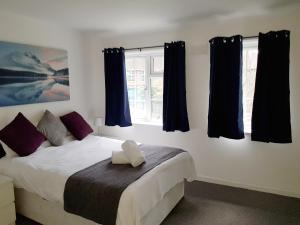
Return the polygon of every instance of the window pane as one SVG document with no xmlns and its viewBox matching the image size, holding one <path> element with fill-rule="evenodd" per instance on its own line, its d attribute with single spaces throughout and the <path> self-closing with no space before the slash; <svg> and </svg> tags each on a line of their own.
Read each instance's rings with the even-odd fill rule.
<svg viewBox="0 0 300 225">
<path fill-rule="evenodd" d="M 133 101 L 134 101 L 135 97 L 135 89 L 133 88 L 128 88 L 128 97 L 130 102 Z"/>
<path fill-rule="evenodd" d="M 146 95 L 146 84 L 145 80 L 146 68 L 146 58 L 144 57 L 130 57 L 126 58 L 126 70 L 127 82 L 129 101 L 131 116 L 133 121 L 138 120 L 144 120 L 146 113 L 146 105 L 145 101 Z"/>
<path fill-rule="evenodd" d="M 162 100 L 163 98 L 163 77 L 152 77 L 150 78 L 151 92 L 151 99 L 156 100 Z"/>
<path fill-rule="evenodd" d="M 143 57 L 128 57 L 130 58 L 126 58 L 126 69 L 130 71 L 143 70 L 144 72 L 145 68 L 145 58 Z"/>
<path fill-rule="evenodd" d="M 134 111 L 133 116 L 135 119 L 136 120 L 142 120 L 140 119 L 144 120 L 145 118 L 146 109 L 145 105 L 146 107 L 145 101 L 137 101 L 135 106 L 135 110 Z"/>
<path fill-rule="evenodd" d="M 256 73 L 257 61 L 258 50 L 257 45 L 252 47 L 247 47 L 243 49 L 243 63 L 244 61 L 243 68 L 243 104 L 244 124 L 244 131 L 247 133 L 251 133 L 251 123 L 252 111 L 254 94 Z"/>
<path fill-rule="evenodd" d="M 146 90 L 145 90 L 144 86 L 140 87 L 137 86 L 136 91 L 136 99 L 139 100 L 143 100 L 144 102 L 146 94 Z"/>
<path fill-rule="evenodd" d="M 144 111 L 145 109 L 145 101 L 137 101 L 136 104 L 136 109 L 140 111 Z"/>
<path fill-rule="evenodd" d="M 133 87 L 137 85 L 139 86 L 144 85 L 145 87 L 145 79 L 146 63 L 146 59 L 143 57 L 129 57 L 131 58 L 126 58 L 126 72 L 128 87 Z"/>
<path fill-rule="evenodd" d="M 163 73 L 164 71 L 164 57 L 162 56 L 153 56 L 152 59 L 152 72 L 155 73 Z"/>
<path fill-rule="evenodd" d="M 138 82 L 144 84 L 145 82 L 145 71 L 143 70 L 136 70 L 137 83 Z"/>
<path fill-rule="evenodd" d="M 127 81 L 134 81 L 135 79 L 135 75 L 132 73 L 128 72 L 127 75 Z"/>
<path fill-rule="evenodd" d="M 132 114 L 135 108 L 135 102 L 133 101 L 129 101 L 129 104 L 131 116 L 132 116 Z"/>
<path fill-rule="evenodd" d="M 163 91 L 163 77 L 152 77 L 150 78 L 151 92 L 151 121 L 157 123 L 161 123 L 162 121 L 162 109 Z"/>
<path fill-rule="evenodd" d="M 151 119 L 152 121 L 158 123 L 158 122 L 161 123 L 162 121 L 162 114 L 163 106 L 162 101 L 152 101 Z"/>
</svg>

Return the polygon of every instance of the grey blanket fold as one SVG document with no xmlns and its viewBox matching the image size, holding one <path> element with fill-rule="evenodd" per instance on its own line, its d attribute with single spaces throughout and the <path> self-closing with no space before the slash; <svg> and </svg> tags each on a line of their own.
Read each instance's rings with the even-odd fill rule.
<svg viewBox="0 0 300 225">
<path fill-rule="evenodd" d="M 139 148 L 144 151 L 146 162 L 135 168 L 130 165 L 113 165 L 110 158 L 95 164 L 74 174 L 68 178 L 65 186 L 64 195 L 64 207 L 65 211 L 78 215 L 103 225 L 115 225 L 116 221 L 119 202 L 123 191 L 132 183 L 149 171 L 165 161 L 185 151 L 175 148 L 158 146 L 142 145 Z"/>
</svg>

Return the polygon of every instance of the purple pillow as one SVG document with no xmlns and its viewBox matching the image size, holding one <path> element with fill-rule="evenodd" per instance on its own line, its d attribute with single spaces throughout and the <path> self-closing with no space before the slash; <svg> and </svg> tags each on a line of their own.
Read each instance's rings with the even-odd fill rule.
<svg viewBox="0 0 300 225">
<path fill-rule="evenodd" d="M 5 127 L 0 131 L 0 140 L 2 141 L 20 156 L 26 156 L 31 154 L 44 142 L 45 138 L 42 133 L 40 133 L 32 123 L 24 117 L 22 113 L 18 113 L 14 120 Z"/>
<path fill-rule="evenodd" d="M 70 132 L 77 140 L 81 140 L 83 139 L 89 134 L 93 132 L 93 130 L 90 126 L 83 118 L 81 115 L 74 111 L 70 113 L 60 117 L 61 121 L 63 122 L 65 126 Z"/>
</svg>

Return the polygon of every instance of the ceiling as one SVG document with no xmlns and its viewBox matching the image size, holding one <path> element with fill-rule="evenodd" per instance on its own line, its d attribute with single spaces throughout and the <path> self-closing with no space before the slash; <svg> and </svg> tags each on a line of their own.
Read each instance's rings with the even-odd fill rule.
<svg viewBox="0 0 300 225">
<path fill-rule="evenodd" d="M 0 13 L 3 11 L 50 22 L 57 23 L 75 29 L 89 31 L 96 31 L 101 33 L 126 32 L 131 32 L 161 29 L 167 27 L 179 26 L 184 24 L 209 18 L 223 18 L 235 16 L 254 15 L 290 6 L 299 3 L 300 0 L 20 0 L 0 0 Z"/>
</svg>

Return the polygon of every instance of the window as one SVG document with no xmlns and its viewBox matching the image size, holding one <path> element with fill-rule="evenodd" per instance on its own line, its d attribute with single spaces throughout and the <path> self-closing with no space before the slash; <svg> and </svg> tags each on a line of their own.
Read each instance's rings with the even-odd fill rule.
<svg viewBox="0 0 300 225">
<path fill-rule="evenodd" d="M 254 95 L 255 86 L 256 70 L 257 65 L 258 47 L 258 40 L 256 39 L 251 39 L 247 40 L 244 40 L 243 43 L 243 108 L 244 132 L 247 133 L 251 133 L 251 123 L 252 111 Z"/>
<path fill-rule="evenodd" d="M 163 49 L 148 51 L 136 52 L 125 52 L 126 64 L 126 72 L 128 93 L 131 116 L 133 123 L 144 123 L 155 124 L 162 125 L 163 90 L 163 81 L 164 63 Z"/>
</svg>

